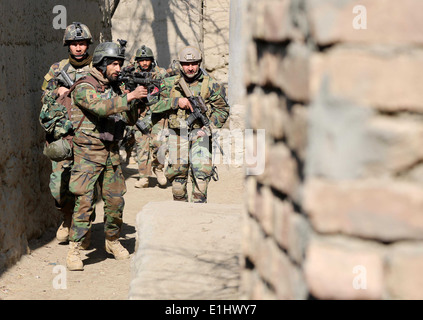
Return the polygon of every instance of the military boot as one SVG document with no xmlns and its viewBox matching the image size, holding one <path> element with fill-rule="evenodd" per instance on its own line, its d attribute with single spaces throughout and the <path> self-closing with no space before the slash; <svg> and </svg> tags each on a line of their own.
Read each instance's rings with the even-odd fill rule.
<svg viewBox="0 0 423 320">
<path fill-rule="evenodd" d="M 84 269 L 82 260 L 80 254 L 81 242 L 76 242 L 70 241 L 69 244 L 69 249 L 66 260 L 66 263 L 68 270 L 73 271 L 83 270 Z"/>
<path fill-rule="evenodd" d="M 106 253 L 113 254 L 116 260 L 123 260 L 129 258 L 129 252 L 122 246 L 118 240 L 111 241 L 106 239 L 105 244 Z"/>
<path fill-rule="evenodd" d="M 140 178 L 139 180 L 135 182 L 135 187 L 138 188 L 147 188 L 149 184 L 149 180 L 148 177 L 143 177 L 145 178 Z"/>
<path fill-rule="evenodd" d="M 56 233 L 56 238 L 59 243 L 63 243 L 68 241 L 69 237 L 69 230 L 71 225 L 72 219 L 72 214 L 64 214 L 64 219 L 62 223 L 59 227 Z"/>
<path fill-rule="evenodd" d="M 163 169 L 164 168 L 158 167 L 154 167 L 153 170 L 153 172 L 156 176 L 158 183 L 162 186 L 168 185 L 167 184 L 167 179 L 164 174 Z"/>
</svg>

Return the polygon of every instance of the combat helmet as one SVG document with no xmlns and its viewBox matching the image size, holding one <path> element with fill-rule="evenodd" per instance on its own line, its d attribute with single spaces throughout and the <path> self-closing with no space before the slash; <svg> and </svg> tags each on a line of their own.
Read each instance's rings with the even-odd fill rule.
<svg viewBox="0 0 423 320">
<path fill-rule="evenodd" d="M 74 22 L 68 26 L 67 27 L 64 34 L 63 40 L 63 44 L 64 46 L 69 45 L 69 42 L 73 41 L 88 40 L 88 44 L 92 44 L 93 42 L 91 33 L 89 29 L 86 25 L 79 22 Z"/>
<path fill-rule="evenodd" d="M 102 68 L 107 66 L 111 60 L 125 60 L 125 50 L 126 40 L 118 40 L 120 44 L 119 46 L 117 43 L 111 42 L 104 42 L 99 44 L 95 49 L 93 55 L 92 63 L 94 67 L 98 67 Z"/>
<path fill-rule="evenodd" d="M 140 48 L 136 51 L 135 58 L 136 61 L 142 59 L 150 59 L 154 60 L 154 55 L 152 49 L 144 45 L 142 45 L 141 48 Z"/>
<path fill-rule="evenodd" d="M 202 55 L 199 49 L 196 48 L 191 46 L 188 46 L 184 48 L 179 52 L 178 57 L 179 62 L 193 62 L 202 61 Z"/>
<path fill-rule="evenodd" d="M 200 63 L 201 65 L 202 59 L 202 55 L 199 49 L 196 48 L 191 46 L 188 46 L 179 51 L 178 56 L 179 66 L 180 72 L 187 78 L 185 79 L 190 79 L 191 82 L 200 76 L 202 72 L 200 72 L 201 68 L 198 68 L 198 71 L 193 75 L 187 75 L 184 71 L 182 66 L 181 63 L 196 62 Z"/>
</svg>

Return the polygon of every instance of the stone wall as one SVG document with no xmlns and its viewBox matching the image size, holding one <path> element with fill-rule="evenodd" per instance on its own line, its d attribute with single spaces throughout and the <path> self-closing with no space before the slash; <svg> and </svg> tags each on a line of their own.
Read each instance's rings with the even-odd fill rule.
<svg viewBox="0 0 423 320">
<path fill-rule="evenodd" d="M 420 0 L 394 1 L 373 0 L 264 0 L 246 2 L 248 17 L 247 55 L 245 81 L 247 92 L 248 128 L 265 129 L 266 166 L 263 174 L 247 176 L 247 199 L 243 235 L 243 291 L 247 299 L 423 299 L 421 264 L 423 260 L 423 190 L 422 143 L 423 78 L 422 21 L 419 17 L 423 4 Z"/>
<path fill-rule="evenodd" d="M 92 31 L 97 44 L 100 38 L 105 39 L 110 38 L 109 14 L 102 1 L 93 0 L 59 1 L 49 1 L 35 2 L 26 0 L 22 1 L 2 0 L 0 4 L 1 19 L 0 24 L 0 63 L 1 67 L 0 86 L 0 235 L 0 271 L 16 261 L 27 251 L 28 240 L 41 235 L 46 228 L 57 225 L 59 216 L 55 208 L 48 186 L 51 163 L 41 152 L 44 141 L 44 133 L 38 122 L 38 117 L 41 106 L 40 101 L 42 80 L 51 64 L 67 56 L 67 51 L 62 45 L 64 29 L 53 28 L 53 20 L 64 11 L 52 11 L 56 5 L 64 6 L 66 10 L 65 18 L 69 24 L 73 21 L 80 21 L 86 23 Z"/>
<path fill-rule="evenodd" d="M 112 30 L 113 40 L 124 39 L 128 41 L 127 57 L 128 59 L 135 54 L 136 50 L 144 44 L 152 49 L 155 54 L 159 66 L 167 68 L 172 61 L 177 58 L 177 54 L 184 46 L 191 45 L 199 47 L 204 53 L 204 68 L 214 76 L 220 82 L 227 83 L 229 44 L 229 0 L 197 0 L 193 1 L 183 0 L 120 0 L 112 19 Z"/>
</svg>

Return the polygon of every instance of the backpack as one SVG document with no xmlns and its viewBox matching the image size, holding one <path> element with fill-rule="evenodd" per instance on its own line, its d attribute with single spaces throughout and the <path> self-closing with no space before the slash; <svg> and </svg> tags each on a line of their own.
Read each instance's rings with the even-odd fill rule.
<svg viewBox="0 0 423 320">
<path fill-rule="evenodd" d="M 48 96 L 47 101 L 43 106 L 40 115 L 40 122 L 46 133 L 46 142 L 42 153 L 53 161 L 71 160 L 73 157 L 73 140 L 75 132 L 78 130 L 85 118 L 85 114 L 78 124 L 77 128 L 73 128 L 70 118 L 71 112 L 71 94 L 77 85 L 84 83 L 88 83 L 96 88 L 99 84 L 95 78 L 91 76 L 84 76 L 73 84 L 66 95 L 62 95 L 55 100 L 49 97 Z"/>
</svg>

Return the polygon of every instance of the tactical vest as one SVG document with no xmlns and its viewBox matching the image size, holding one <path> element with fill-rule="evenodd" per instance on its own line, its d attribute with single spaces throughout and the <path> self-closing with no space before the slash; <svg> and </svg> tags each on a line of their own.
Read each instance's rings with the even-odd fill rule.
<svg viewBox="0 0 423 320">
<path fill-rule="evenodd" d="M 60 138 L 69 133 L 72 129 L 72 124 L 69 117 L 67 108 L 59 101 L 56 100 L 56 96 L 50 91 L 45 94 L 42 100 L 43 101 L 43 105 L 40 111 L 39 121 L 44 130 L 46 131 L 47 135 L 46 139 L 51 142 Z M 59 62 L 54 64 L 51 68 L 48 74 L 45 75 L 42 89 L 46 90 L 50 81 L 54 78 L 59 77 L 61 70 L 64 70 L 68 75 L 71 80 L 75 82 L 84 76 L 88 74 L 89 69 L 89 65 L 76 69 L 69 63 L 69 59 L 64 59 Z"/>
<path fill-rule="evenodd" d="M 87 134 L 95 137 L 100 139 L 100 133 L 98 127 L 100 119 L 94 115 L 93 115 L 88 112 L 84 112 L 76 105 L 75 105 L 73 96 L 72 95 L 71 112 L 71 120 L 74 127 L 75 128 L 79 127 L 77 131 L 81 131 Z M 107 89 L 99 83 L 97 79 L 92 76 L 87 76 L 85 83 L 89 85 L 98 93 L 100 93 L 102 99 L 109 99 L 118 96 L 111 87 Z"/>
<path fill-rule="evenodd" d="M 186 128 L 186 121 L 190 113 L 186 110 L 178 108 L 178 109 L 172 111 L 169 117 L 169 128 L 174 129 L 179 129 Z M 196 96 L 200 95 L 205 101 L 210 95 L 209 85 L 210 77 L 204 74 L 201 82 L 197 82 L 197 84 L 189 87 L 193 95 Z M 176 89 L 177 86 L 173 86 L 170 93 L 170 98 L 177 98 L 184 97 L 179 90 Z M 194 122 L 193 128 L 202 128 L 200 123 L 198 120 Z M 210 108 L 207 104 L 208 109 L 207 113 L 207 117 L 209 117 L 211 112 Z M 175 83 L 179 83 L 180 76 L 176 76 Z"/>
<path fill-rule="evenodd" d="M 44 82 L 41 90 L 45 90 L 47 87 L 48 82 L 55 77 L 58 77 L 61 70 L 63 70 L 67 73 L 71 80 L 75 82 L 81 78 L 82 77 L 88 74 L 90 68 L 89 64 L 81 68 L 77 68 L 77 69 L 70 64 L 69 59 L 62 59 L 58 64 L 57 68 L 54 69 L 54 75 L 53 75 L 49 73 L 44 77 Z"/>
<path fill-rule="evenodd" d="M 69 62 L 63 67 L 63 69 L 69 76 L 71 80 L 75 82 L 79 80 L 81 78 L 87 75 L 89 71 L 90 67 L 90 65 L 87 65 L 81 68 L 75 69 L 77 68 L 73 67 Z M 70 60 L 66 60 L 64 61 L 68 61 Z"/>
</svg>

